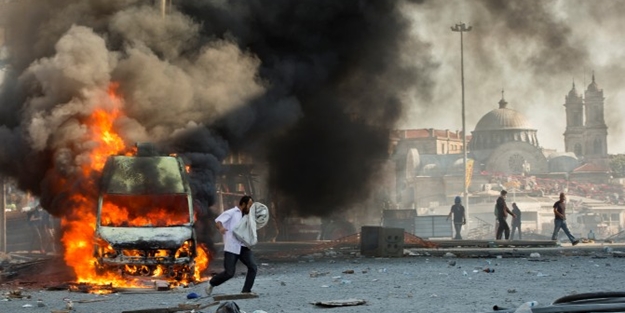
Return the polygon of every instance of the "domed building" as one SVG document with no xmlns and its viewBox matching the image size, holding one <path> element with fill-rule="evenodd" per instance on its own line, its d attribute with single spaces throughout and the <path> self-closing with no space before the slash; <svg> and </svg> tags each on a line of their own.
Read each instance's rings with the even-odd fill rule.
<svg viewBox="0 0 625 313">
<path fill-rule="evenodd" d="M 430 129 L 407 129 L 394 131 L 391 136 L 393 158 L 395 162 L 396 180 L 395 188 L 397 200 L 401 207 L 416 208 L 434 207 L 441 203 L 449 203 L 456 196 L 461 194 L 466 183 L 470 195 L 476 197 L 489 196 L 493 182 L 500 184 L 500 177 L 519 178 L 522 173 L 527 179 L 562 179 L 577 182 L 607 183 L 610 178 L 607 149 L 607 128 L 604 118 L 604 95 L 593 75 L 592 80 L 583 95 L 578 93 L 574 84 L 565 97 L 566 129 L 564 135 L 565 152 L 558 152 L 554 149 L 546 149 L 540 146 L 536 130 L 524 114 L 509 107 L 503 93 L 497 107 L 489 111 L 479 120 L 471 134 L 466 136 L 468 161 L 465 167 L 463 155 L 463 133 L 458 131 Z"/>
<path fill-rule="evenodd" d="M 515 174 L 528 173 L 545 173 L 548 169 L 548 163 L 537 137 L 537 130 L 533 128 L 525 116 L 518 111 L 508 108 L 502 92 L 502 98 L 499 102 L 499 107 L 485 114 L 476 125 L 468 145 L 472 156 L 481 169 L 496 173 Z"/>
</svg>

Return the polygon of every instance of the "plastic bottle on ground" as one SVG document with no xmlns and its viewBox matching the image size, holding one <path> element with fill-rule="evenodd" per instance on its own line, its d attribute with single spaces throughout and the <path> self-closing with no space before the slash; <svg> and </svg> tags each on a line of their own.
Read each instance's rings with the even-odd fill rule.
<svg viewBox="0 0 625 313">
<path fill-rule="evenodd" d="M 533 313 L 532 308 L 537 306 L 539 304 L 535 301 L 530 301 L 525 303 L 524 303 L 515 310 L 514 313 Z"/>
</svg>

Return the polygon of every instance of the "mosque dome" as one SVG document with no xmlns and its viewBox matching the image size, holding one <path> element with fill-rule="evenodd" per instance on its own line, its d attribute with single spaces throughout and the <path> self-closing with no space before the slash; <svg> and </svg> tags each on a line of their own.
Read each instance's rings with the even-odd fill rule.
<svg viewBox="0 0 625 313">
<path fill-rule="evenodd" d="M 499 104 L 499 108 L 489 112 L 480 119 L 475 128 L 475 131 L 488 131 L 495 130 L 518 129 L 532 129 L 532 128 L 526 117 L 521 113 L 513 109 L 507 108 L 507 102 L 502 98 Z"/>
<path fill-rule="evenodd" d="M 469 149 L 478 161 L 484 161 L 489 158 L 490 153 L 502 145 L 509 142 L 520 142 L 527 143 L 538 148 L 537 130 L 533 128 L 525 116 L 521 113 L 515 110 L 508 108 L 502 92 L 502 98 L 499 102 L 499 108 L 493 110 L 489 112 L 480 119 L 472 133 L 472 137 L 469 143 Z"/>
</svg>

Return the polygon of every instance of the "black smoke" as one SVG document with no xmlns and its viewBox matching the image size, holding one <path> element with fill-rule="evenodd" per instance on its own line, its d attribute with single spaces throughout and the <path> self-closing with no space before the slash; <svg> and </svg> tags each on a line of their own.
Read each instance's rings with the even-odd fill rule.
<svg viewBox="0 0 625 313">
<path fill-rule="evenodd" d="M 432 83 L 427 74 L 436 66 L 428 60 L 428 47 L 409 35 L 410 24 L 401 11 L 402 5 L 409 5 L 401 1 L 315 1 L 236 1 L 226 2 L 182 1 L 182 12 L 201 22 L 206 35 L 222 38 L 233 38 L 242 50 L 250 51 L 261 60 L 259 74 L 268 84 L 267 93 L 240 112 L 227 116 L 220 125 L 243 125 L 244 129 L 225 132 L 234 148 L 266 158 L 269 165 L 270 185 L 290 203 L 285 209 L 303 216 L 324 216 L 367 200 L 374 183 L 370 180 L 388 155 L 390 131 L 404 110 L 403 96 L 415 89 L 426 99 Z"/>
<path fill-rule="evenodd" d="M 428 46 L 410 34 L 412 24 L 402 12 L 405 7 L 419 5 L 421 1 L 378 0 L 316 1 L 176 1 L 166 14 L 161 13 L 158 1 L 119 0 L 115 1 L 96 0 L 92 1 L 62 0 L 55 3 L 24 1 L 11 7 L 8 34 L 9 65 L 0 96 L 2 151 L 0 155 L 0 172 L 17 180 L 20 187 L 42 197 L 43 206 L 56 216 L 65 215 L 75 207 L 67 204 L 73 193 L 90 194 L 94 177 L 83 177 L 80 170 L 89 162 L 89 155 L 96 144 L 90 139 L 89 116 L 96 110 L 113 110 L 117 105 L 105 96 L 112 83 L 118 84 L 123 115 L 115 121 L 114 128 L 129 148 L 137 142 L 154 142 L 164 151 L 178 153 L 189 163 L 194 194 L 203 213 L 215 202 L 216 178 L 220 172 L 220 164 L 230 152 L 251 154 L 259 163 L 268 164 L 271 189 L 295 205 L 289 209 L 300 215 L 324 216 L 367 199 L 373 184 L 371 180 L 388 154 L 388 134 L 402 114 L 407 99 L 417 94 L 427 100 L 433 83 L 427 75 L 438 66 L 430 61 Z"/>
</svg>

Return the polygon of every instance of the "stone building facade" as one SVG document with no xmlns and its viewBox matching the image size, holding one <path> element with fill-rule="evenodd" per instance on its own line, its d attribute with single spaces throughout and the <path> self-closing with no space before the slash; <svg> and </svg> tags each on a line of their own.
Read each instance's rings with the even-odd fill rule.
<svg viewBox="0 0 625 313">
<path fill-rule="evenodd" d="M 576 92 L 575 83 L 565 98 L 566 117 L 567 125 L 564 135 L 565 151 L 573 153 L 584 162 L 592 163 L 607 168 L 609 160 L 607 149 L 607 127 L 604 117 L 604 99 L 603 90 L 599 89 L 593 73 L 592 81 L 588 86 L 583 97 Z"/>
</svg>

